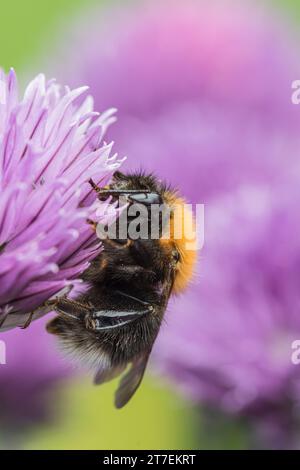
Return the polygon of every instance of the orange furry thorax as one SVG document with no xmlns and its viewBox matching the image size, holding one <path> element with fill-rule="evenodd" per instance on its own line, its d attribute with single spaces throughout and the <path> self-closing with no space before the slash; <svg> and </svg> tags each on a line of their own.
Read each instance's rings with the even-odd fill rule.
<svg viewBox="0 0 300 470">
<path fill-rule="evenodd" d="M 185 200 L 173 192 L 167 191 L 164 196 L 166 203 L 170 205 L 171 211 L 170 222 L 167 233 L 163 234 L 160 243 L 165 251 L 170 251 L 175 247 L 178 251 L 180 255 L 180 259 L 178 265 L 172 292 L 176 294 L 180 293 L 185 290 L 192 279 L 195 270 L 196 260 L 196 253 L 197 249 L 196 240 L 195 220 L 192 212 Z"/>
</svg>

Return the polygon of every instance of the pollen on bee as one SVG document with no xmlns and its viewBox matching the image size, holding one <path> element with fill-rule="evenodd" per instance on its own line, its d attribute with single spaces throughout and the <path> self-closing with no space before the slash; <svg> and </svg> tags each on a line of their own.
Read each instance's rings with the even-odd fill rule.
<svg viewBox="0 0 300 470">
<path fill-rule="evenodd" d="M 91 226 L 92 230 L 96 232 L 97 227 L 97 223 L 94 221 L 90 219 L 87 219 L 86 222 Z"/>
<path fill-rule="evenodd" d="M 103 257 L 104 258 L 100 258 L 100 269 L 102 270 L 106 268 L 108 264 L 108 263 L 107 259 Z"/>
</svg>

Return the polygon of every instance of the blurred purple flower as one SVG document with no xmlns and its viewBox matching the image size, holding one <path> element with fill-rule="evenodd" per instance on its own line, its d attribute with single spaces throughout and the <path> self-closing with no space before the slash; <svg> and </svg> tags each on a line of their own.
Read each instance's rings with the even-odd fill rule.
<svg viewBox="0 0 300 470">
<path fill-rule="evenodd" d="M 188 296 L 176 299 L 169 308 L 172 313 L 164 330 L 157 352 L 162 370 L 175 379 L 178 386 L 196 401 L 205 402 L 231 413 L 237 413 L 263 420 L 265 429 L 282 437 L 289 434 L 290 429 L 300 417 L 300 368 L 292 363 L 292 342 L 300 338 L 300 227 L 298 211 L 300 192 L 289 188 L 277 188 L 276 195 L 267 187 L 246 186 L 216 200 L 207 208 L 205 227 L 206 245 L 202 254 L 202 275 Z"/>
<path fill-rule="evenodd" d="M 94 112 L 91 96 L 78 102 L 88 87 L 71 90 L 67 87 L 63 89 L 53 80 L 47 82 L 41 73 L 27 86 L 23 100 L 18 99 L 16 76 L 12 70 L 7 77 L 1 70 L 0 75 L 1 90 L 0 104 L 0 310 L 3 319 L 7 313 L 24 314 L 38 307 L 46 300 L 71 283 L 76 285 L 76 279 L 87 268 L 89 261 L 99 253 L 99 242 L 85 219 L 97 216 L 97 220 L 107 220 L 115 215 L 109 204 L 96 203 L 87 179 L 92 177 L 105 184 L 119 164 L 115 156 L 109 157 L 112 145 L 103 144 L 102 139 L 107 127 L 114 119 L 112 109 L 101 115 Z"/>
<path fill-rule="evenodd" d="M 24 429 L 37 423 L 50 420 L 54 418 L 59 408 L 58 404 L 58 398 L 51 400 L 51 394 L 55 392 L 60 380 L 65 379 L 70 375 L 70 367 L 59 356 L 52 337 L 45 331 L 45 323 L 43 319 L 37 322 L 33 322 L 29 328 L 25 330 L 16 329 L 1 334 L 1 338 L 6 344 L 6 365 L 0 365 L 0 447 L 15 445 L 20 446 L 18 440 L 22 435 Z"/>
<path fill-rule="evenodd" d="M 135 3 L 133 8 L 94 11 L 72 34 L 72 47 L 64 55 L 63 79 L 88 82 L 97 102 L 111 103 L 118 108 L 120 120 L 108 133 L 130 157 L 128 164 L 131 168 L 141 167 L 155 172 L 177 186 L 191 201 L 206 204 L 205 248 L 201 257 L 200 276 L 191 291 L 170 303 L 168 322 L 161 334 L 157 350 L 158 361 L 165 371 L 189 396 L 225 411 L 255 417 L 261 431 L 266 433 L 275 446 L 286 445 L 282 440 L 299 420 L 298 404 L 299 376 L 298 368 L 291 363 L 291 341 L 300 335 L 299 304 L 299 222 L 296 217 L 299 193 L 293 189 L 299 184 L 300 115 L 299 108 L 291 103 L 291 82 L 298 78 L 299 64 L 296 45 L 288 35 L 286 25 L 275 16 L 275 12 L 253 2 L 159 0 Z"/>
<path fill-rule="evenodd" d="M 186 196 L 195 202 L 204 202 L 221 191 L 231 189 L 241 182 L 266 180 L 274 182 L 292 172 L 286 164 L 287 155 L 293 155 L 300 123 L 300 114 L 297 106 L 291 104 L 291 84 L 298 76 L 299 64 L 297 50 L 281 23 L 274 18 L 274 13 L 252 2 L 238 1 L 203 1 L 153 0 L 133 3 L 133 8 L 117 7 L 93 11 L 86 19 L 80 17 L 80 29 L 76 23 L 70 39 L 71 46 L 63 53 L 60 75 L 76 86 L 81 82 L 89 84 L 96 103 L 112 104 L 118 108 L 118 122 L 107 133 L 130 158 L 124 167 L 136 168 L 140 166 L 151 171 L 155 171 L 181 189 Z"/>
</svg>

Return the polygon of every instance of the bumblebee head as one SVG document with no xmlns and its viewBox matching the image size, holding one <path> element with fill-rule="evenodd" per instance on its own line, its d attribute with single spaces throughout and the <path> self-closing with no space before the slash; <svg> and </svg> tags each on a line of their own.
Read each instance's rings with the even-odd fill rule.
<svg viewBox="0 0 300 470">
<path fill-rule="evenodd" d="M 110 196 L 117 197 L 124 196 L 129 204 L 141 204 L 146 207 L 152 214 L 152 209 L 154 205 L 167 207 L 167 218 L 160 218 L 159 238 L 152 241 L 159 248 L 162 271 L 164 266 L 170 266 L 174 271 L 173 293 L 179 293 L 185 289 L 193 276 L 196 262 L 196 244 L 195 221 L 191 210 L 184 199 L 179 196 L 178 192 L 160 180 L 152 174 L 148 174 L 141 172 L 125 174 L 118 171 L 114 173 L 111 184 L 102 190 L 103 198 Z M 148 233 L 150 238 L 153 232 L 149 229 Z"/>
</svg>

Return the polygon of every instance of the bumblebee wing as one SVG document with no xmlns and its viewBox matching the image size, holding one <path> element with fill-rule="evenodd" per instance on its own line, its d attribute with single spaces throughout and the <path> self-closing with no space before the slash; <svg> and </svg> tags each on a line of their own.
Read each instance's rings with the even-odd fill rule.
<svg viewBox="0 0 300 470">
<path fill-rule="evenodd" d="M 96 374 L 94 378 L 94 384 L 96 385 L 100 385 L 113 379 L 120 375 L 125 369 L 127 365 L 125 363 L 124 365 L 104 370 L 103 369 L 99 369 Z"/>
<path fill-rule="evenodd" d="M 115 397 L 115 405 L 118 409 L 123 407 L 127 404 L 138 388 L 142 381 L 151 351 L 144 354 L 134 361 L 133 360 L 130 370 L 123 377 L 116 392 Z"/>
</svg>

